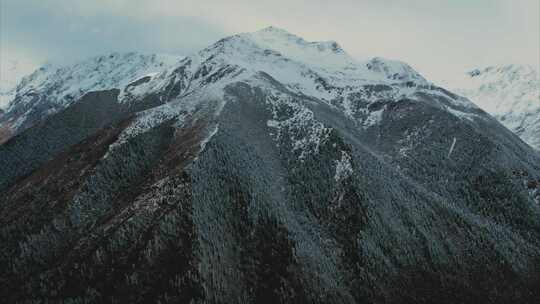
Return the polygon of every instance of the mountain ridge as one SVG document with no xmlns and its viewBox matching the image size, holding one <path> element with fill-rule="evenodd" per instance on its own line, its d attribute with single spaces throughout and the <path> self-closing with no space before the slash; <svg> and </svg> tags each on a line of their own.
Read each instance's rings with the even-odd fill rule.
<svg viewBox="0 0 540 304">
<path fill-rule="evenodd" d="M 123 102 L 129 99 L 131 94 L 137 94 L 129 87 L 135 88 L 140 85 L 144 86 L 144 81 L 136 84 L 136 80 L 144 80 L 155 76 L 176 61 L 182 59 L 170 56 L 153 54 L 148 55 L 132 52 L 122 53 L 114 52 L 107 55 L 96 56 L 70 65 L 46 64 L 29 75 L 22 78 L 11 94 L 12 98 L 5 108 L 4 113 L 0 118 L 0 127 L 10 134 L 8 137 L 0 138 L 0 142 L 6 141 L 10 137 L 31 126 L 43 120 L 48 116 L 65 108 L 88 92 L 99 90 L 118 88 L 123 90 L 119 100 Z"/>
<path fill-rule="evenodd" d="M 526 142 L 538 151 L 540 147 L 540 69 L 532 65 L 508 64 L 488 67 L 480 69 L 474 69 L 466 73 L 466 75 L 453 83 L 448 83 L 459 93 L 468 97 L 489 113 L 498 119 L 504 125 L 518 135 Z"/>
<path fill-rule="evenodd" d="M 411 86 L 432 86 L 424 78 L 405 63 L 376 57 L 364 63 L 357 62 L 336 45 L 337 52 L 327 46 L 334 42 L 308 42 L 299 37 L 274 27 L 269 27 L 253 33 L 245 33 L 227 37 L 192 55 L 183 59 L 179 57 L 175 60 L 171 57 L 162 59 L 157 55 L 138 55 L 134 53 L 113 53 L 109 55 L 98 56 L 68 67 L 45 66 L 22 81 L 13 101 L 0 122 L 4 129 L 9 128 L 11 136 L 46 116 L 48 110 L 52 113 L 70 104 L 69 100 L 75 100 L 87 91 L 93 89 L 108 89 L 117 88 L 122 89 L 132 82 L 143 79 L 148 73 L 143 66 L 149 64 L 151 69 L 161 75 L 152 81 L 143 81 L 143 86 L 135 86 L 144 95 L 164 87 L 168 78 L 174 77 L 173 69 L 202 69 L 190 71 L 195 76 L 207 73 L 210 67 L 225 64 L 227 69 L 237 69 L 237 73 L 245 72 L 254 73 L 264 71 L 296 91 L 333 102 L 342 97 L 344 91 L 353 90 L 366 84 L 391 84 L 396 83 Z M 33 96 L 34 87 L 45 86 L 40 91 L 48 91 L 48 87 L 59 89 L 54 77 L 46 74 L 49 70 L 56 75 L 67 74 L 70 79 L 86 79 L 88 83 L 77 90 L 76 86 L 67 84 L 66 87 L 75 92 L 49 92 L 47 97 L 53 101 L 47 104 Z M 104 74 L 115 72 L 124 79 L 115 80 L 110 76 L 101 84 L 87 76 L 93 70 L 100 70 L 100 61 L 111 62 L 110 66 L 102 69 Z M 131 59 L 136 60 L 136 55 L 147 59 L 150 63 L 140 61 L 130 68 L 123 67 L 122 64 L 130 64 Z M 29 114 L 37 116 L 25 126 L 24 122 Z M 341 106 L 353 115 L 347 100 Z M 26 113 L 33 108 L 42 108 L 38 114 Z M 179 65 L 162 64 L 166 61 L 180 61 Z M 116 57 L 127 58 L 126 62 L 117 61 Z M 163 67 L 151 67 L 154 61 Z M 407 94 L 405 87 L 402 93 L 396 91 L 394 94 Z M 124 92 L 120 94 L 119 99 L 125 98 Z M 63 82 L 61 76 L 57 82 Z M 303 57 L 298 54 L 308 54 Z M 460 100 L 460 106 L 465 104 Z"/>
<path fill-rule="evenodd" d="M 401 64 L 396 77 L 395 66 L 381 59 L 349 70 L 331 69 L 323 59 L 320 64 L 308 64 L 318 45 L 310 43 L 308 55 L 289 58 L 280 41 L 280 51 L 267 48 L 241 34 L 223 39 L 154 76 L 126 81 L 127 87 L 99 87 L 25 129 L 0 145 L 0 252 L 0 295 L 10 303 L 43 299 L 78 302 L 293 303 L 509 303 L 535 303 L 540 297 L 537 288 L 540 278 L 540 155 L 469 100 L 417 77 Z M 331 42 L 321 53 L 343 59 L 341 51 L 334 52 Z"/>
</svg>

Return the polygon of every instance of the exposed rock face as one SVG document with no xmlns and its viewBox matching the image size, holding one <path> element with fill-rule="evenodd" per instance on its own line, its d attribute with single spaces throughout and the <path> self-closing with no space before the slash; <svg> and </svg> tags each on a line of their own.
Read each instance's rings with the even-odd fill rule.
<svg viewBox="0 0 540 304">
<path fill-rule="evenodd" d="M 270 28 L 260 32 L 229 37 L 186 59 L 152 79 L 139 81 L 148 88 L 128 103 L 119 102 L 119 90 L 91 92 L 0 146 L 0 268 L 0 295 L 9 302 L 49 300 L 78 302 L 271 303 L 535 303 L 539 298 L 540 270 L 540 195 L 532 185 L 540 179 L 540 156 L 491 117 L 465 99 L 428 83 L 408 66 L 398 69 L 377 59 L 378 70 L 353 61 L 346 71 L 338 63 L 352 61 L 340 47 L 331 43 L 310 43 L 276 28 Z M 312 59 L 316 51 L 326 58 L 319 66 Z"/>
</svg>

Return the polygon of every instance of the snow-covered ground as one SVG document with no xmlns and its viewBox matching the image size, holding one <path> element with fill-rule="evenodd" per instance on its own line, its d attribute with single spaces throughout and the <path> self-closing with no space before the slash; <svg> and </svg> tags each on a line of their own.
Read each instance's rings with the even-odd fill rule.
<svg viewBox="0 0 540 304">
<path fill-rule="evenodd" d="M 9 102 L 13 99 L 15 95 L 16 87 L 23 77 L 29 74 L 34 71 L 38 67 L 32 62 L 13 58 L 9 58 L 9 54 L 0 57 L 0 111 L 6 108 Z"/>
<path fill-rule="evenodd" d="M 362 62 L 351 57 L 335 41 L 310 42 L 279 28 L 269 27 L 256 32 L 239 34 L 225 38 L 188 57 L 152 55 L 133 53 L 120 54 L 116 53 L 93 58 L 68 66 L 45 65 L 20 81 L 6 109 L 7 124 L 14 134 L 26 119 L 29 109 L 38 108 L 38 103 L 50 103 L 45 108 L 50 110 L 42 115 L 49 115 L 70 105 L 88 92 L 97 90 L 120 89 L 119 102 L 138 100 L 143 96 L 154 93 L 167 98 L 169 102 L 174 102 L 177 97 L 185 97 L 209 89 L 221 91 L 214 94 L 218 98 L 223 95 L 223 88 L 231 82 L 248 80 L 261 73 L 269 75 L 292 92 L 318 99 L 342 110 L 347 116 L 358 121 L 360 127 L 369 128 L 380 124 L 387 107 L 370 108 L 371 104 L 381 100 L 398 101 L 404 98 L 419 99 L 421 94 L 442 95 L 453 103 L 446 108 L 454 115 L 473 119 L 474 114 L 468 114 L 468 109 L 475 107 L 464 99 L 445 95 L 406 63 L 377 57 Z M 177 110 L 184 107 L 171 107 L 165 106 L 161 109 L 139 114 L 139 119 L 143 122 L 149 121 L 144 116 L 154 112 L 155 117 L 166 117 L 160 112 L 177 114 Z M 297 113 L 309 113 L 304 108 Z M 307 120 L 309 115 L 300 115 Z M 9 113 L 17 113 L 13 118 Z"/>
<path fill-rule="evenodd" d="M 53 64 L 45 65 L 28 76 L 23 78 L 18 87 L 16 94 L 22 96 L 29 92 L 47 92 L 47 98 L 61 104 L 67 104 L 79 98 L 87 92 L 117 88 L 121 89 L 133 82 L 147 76 L 151 77 L 171 66 L 180 58 L 171 56 L 151 54 L 153 55 L 146 55 L 132 52 L 130 53 L 114 53 L 96 57 L 68 66 L 60 66 Z"/>
<path fill-rule="evenodd" d="M 147 54 L 131 52 L 127 53 L 113 53 L 87 59 L 71 65 L 53 64 L 46 64 L 29 74 L 22 77 L 25 73 L 19 73 L 20 81 L 14 86 L 15 80 L 9 81 L 6 87 L 10 89 L 1 96 L 4 113 L 4 121 L 0 121 L 0 129 L 5 123 L 14 135 L 24 126 L 30 125 L 27 121 L 29 116 L 45 118 L 67 107 L 87 93 L 93 91 L 116 89 L 120 89 L 119 102 L 128 101 L 152 89 L 148 85 L 155 84 L 151 80 L 158 77 L 184 57 L 178 56 Z M 12 77 L 17 73 L 11 73 Z"/>
<path fill-rule="evenodd" d="M 540 80 L 538 67 L 530 65 L 521 65 L 513 64 L 511 65 L 495 66 L 479 69 L 475 69 L 448 82 L 448 86 L 458 93 L 467 97 L 481 108 L 495 117 L 504 125 L 518 135 L 526 142 L 535 148 L 540 150 Z"/>
</svg>

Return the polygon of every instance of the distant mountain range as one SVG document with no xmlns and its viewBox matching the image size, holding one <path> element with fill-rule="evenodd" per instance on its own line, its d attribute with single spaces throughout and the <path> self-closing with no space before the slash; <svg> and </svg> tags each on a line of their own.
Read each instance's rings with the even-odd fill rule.
<svg viewBox="0 0 540 304">
<path fill-rule="evenodd" d="M 456 92 L 467 97 L 483 109 L 495 117 L 504 125 L 515 133 L 534 148 L 540 151 L 540 79 L 538 67 L 530 65 L 506 65 L 504 66 L 493 66 L 481 69 L 476 69 L 464 75 L 458 82 L 449 84 L 454 87 Z"/>
<path fill-rule="evenodd" d="M 356 61 L 334 41 L 312 42 L 271 26 L 260 31 L 229 36 L 192 55 L 178 58 L 134 53 L 105 55 L 65 67 L 45 66 L 22 80 L 0 120 L 0 270 L 0 297 L 7 302 L 150 303 L 538 303 L 540 280 L 540 154 L 468 99 L 430 82 L 405 63 L 377 57 L 365 62 Z"/>
<path fill-rule="evenodd" d="M 29 62 L 22 60 L 16 59 L 0 58 L 0 111 L 3 111 L 7 105 L 14 97 L 16 91 L 16 87 L 23 77 L 26 76 L 35 70 L 36 67 L 34 63 Z"/>
</svg>

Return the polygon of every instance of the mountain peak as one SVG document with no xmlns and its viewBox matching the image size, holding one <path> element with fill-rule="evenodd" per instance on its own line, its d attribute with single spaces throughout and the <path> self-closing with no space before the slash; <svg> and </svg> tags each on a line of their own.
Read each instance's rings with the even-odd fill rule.
<svg viewBox="0 0 540 304">
<path fill-rule="evenodd" d="M 311 43 L 269 28 L 264 32 L 237 35 L 224 39 L 166 69 L 151 57 L 106 55 L 71 67 L 44 69 L 40 76 L 20 89 L 11 109 L 0 117 L 0 263 L 2 267 L 0 297 L 11 303 L 47 300 L 90 302 L 145 302 L 149 299 L 179 302 L 232 302 L 259 303 L 268 295 L 283 303 L 380 303 L 402 303 L 414 298 L 422 302 L 460 302 L 486 297 L 505 304 L 536 297 L 540 273 L 530 271 L 540 255 L 540 156 L 484 112 L 470 106 L 467 101 L 443 89 L 415 81 L 416 73 L 405 63 L 379 58 L 357 64 L 344 53 L 332 51 L 333 43 Z"/>
<path fill-rule="evenodd" d="M 308 41 L 301 37 L 291 33 L 284 29 L 272 26 L 270 26 L 249 34 L 251 36 L 268 42 L 278 40 L 292 44 L 297 44 L 303 47 L 310 47 L 316 49 L 320 52 L 330 51 L 337 53 L 345 53 L 341 47 L 337 42 L 333 40 L 325 41 Z"/>
<path fill-rule="evenodd" d="M 308 41 L 303 38 L 278 27 L 270 26 L 254 32 L 245 33 L 233 36 L 225 40 L 235 44 L 234 49 L 240 49 L 235 45 L 241 42 L 242 51 L 246 51 L 246 44 L 253 44 L 249 47 L 255 47 L 267 52 L 313 67 L 320 68 L 327 70 L 344 70 L 359 64 L 351 57 L 334 41 Z M 248 46 L 247 51 L 251 50 Z"/>
<path fill-rule="evenodd" d="M 270 26 L 257 31 L 243 33 L 224 38 L 200 52 L 201 62 L 211 58 L 219 58 L 220 61 L 239 66 L 246 70 L 259 71 L 263 70 L 280 80 L 291 80 L 286 82 L 303 82 L 306 75 L 314 73 L 326 79 L 334 85 L 345 85 L 354 86 L 368 82 L 377 82 L 394 83 L 413 82 L 419 84 L 427 84 L 427 80 L 406 63 L 394 60 L 389 60 L 377 57 L 368 62 L 361 62 L 351 57 L 335 40 L 321 41 L 308 41 L 303 38 L 278 27 Z"/>
<path fill-rule="evenodd" d="M 366 63 L 366 67 L 371 71 L 383 74 L 386 78 L 391 80 L 408 81 L 427 83 L 427 80 L 409 65 L 407 63 L 397 60 L 393 60 L 387 59 L 380 57 L 374 57 Z"/>
<path fill-rule="evenodd" d="M 146 54 L 135 52 L 120 53 L 116 52 L 103 55 L 91 57 L 72 64 L 46 64 L 37 69 L 32 73 L 22 78 L 18 85 L 7 94 L 0 95 L 0 101 L 5 105 L 7 116 L 15 129 L 23 129 L 29 117 L 44 117 L 60 110 L 78 100 L 88 92 L 115 89 L 124 89 L 134 82 L 143 78 L 149 79 L 176 63 L 181 58 L 176 56 L 153 54 Z M 36 98 L 36 94 L 40 94 L 40 98 Z M 127 97 L 121 94 L 119 98 Z M 32 124 L 32 118 L 27 122 Z"/>
<path fill-rule="evenodd" d="M 13 59 L 11 60 L 1 60 L 0 67 L 0 110 L 5 108 L 13 97 L 15 93 L 16 88 L 18 84 L 22 79 L 25 76 L 32 72 L 36 67 L 36 63 L 26 60 Z"/>
<path fill-rule="evenodd" d="M 293 35 L 286 30 L 278 27 L 273 26 L 269 26 L 254 32 L 257 33 L 269 33 L 282 34 Z"/>
<path fill-rule="evenodd" d="M 260 36 L 271 37 L 271 36 L 278 39 L 285 39 L 294 40 L 298 42 L 302 42 L 307 43 L 307 41 L 303 39 L 303 38 L 288 31 L 282 28 L 277 27 L 273 26 L 269 26 L 262 29 L 249 33 L 250 34 L 256 36 Z"/>
<path fill-rule="evenodd" d="M 528 64 L 507 64 L 503 65 L 495 65 L 482 68 L 476 68 L 466 73 L 470 77 L 484 77 L 487 75 L 491 75 L 493 76 L 498 75 L 501 77 L 511 77 L 520 76 L 534 78 L 538 78 L 539 70 L 532 65 Z"/>
</svg>

